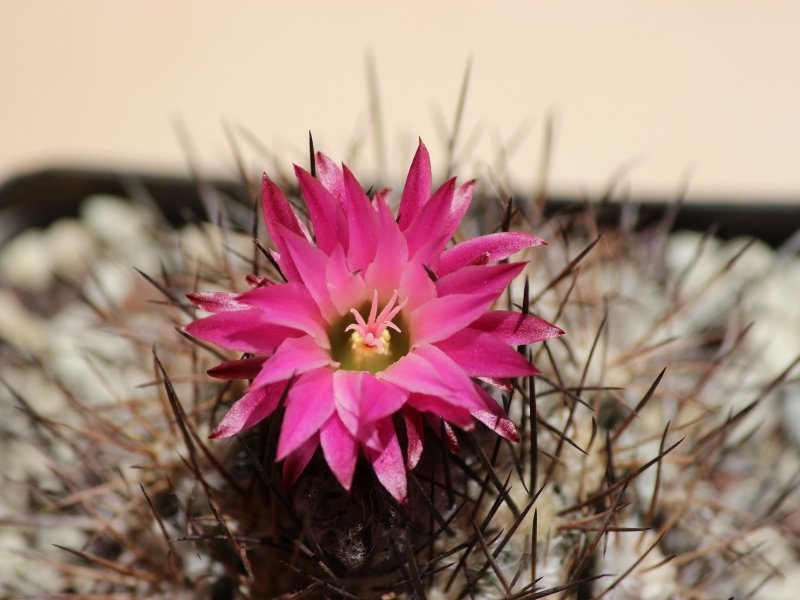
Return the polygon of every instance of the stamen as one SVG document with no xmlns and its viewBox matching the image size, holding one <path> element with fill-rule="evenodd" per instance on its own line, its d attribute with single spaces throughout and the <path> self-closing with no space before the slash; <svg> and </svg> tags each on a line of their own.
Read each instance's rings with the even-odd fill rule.
<svg viewBox="0 0 800 600">
<path fill-rule="evenodd" d="M 374 289 L 369 316 L 366 323 L 361 315 L 354 307 L 350 310 L 357 322 L 346 327 L 345 331 L 353 331 L 352 338 L 353 347 L 357 345 L 375 349 L 378 353 L 383 354 L 388 352 L 387 345 L 391 338 L 387 328 L 400 333 L 400 329 L 392 320 L 402 309 L 406 305 L 407 299 L 395 307 L 398 297 L 398 290 L 395 290 L 389 301 L 384 307 L 380 314 L 377 314 L 378 300 L 378 292 Z"/>
</svg>

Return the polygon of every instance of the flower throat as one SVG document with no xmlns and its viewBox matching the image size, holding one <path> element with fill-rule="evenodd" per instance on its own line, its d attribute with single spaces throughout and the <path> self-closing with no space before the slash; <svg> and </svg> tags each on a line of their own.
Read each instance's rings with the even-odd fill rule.
<svg viewBox="0 0 800 600">
<path fill-rule="evenodd" d="M 351 316 L 345 317 L 332 325 L 329 331 L 332 358 L 340 363 L 340 368 L 346 370 L 366 371 L 375 373 L 389 366 L 409 351 L 409 336 L 400 312 L 407 302 L 398 303 L 398 294 L 397 289 L 378 314 L 378 293 L 375 289 L 370 305 L 363 305 L 359 311 L 355 307 L 350 310 Z M 367 319 L 362 316 L 367 310 L 369 306 L 369 311 Z"/>
</svg>

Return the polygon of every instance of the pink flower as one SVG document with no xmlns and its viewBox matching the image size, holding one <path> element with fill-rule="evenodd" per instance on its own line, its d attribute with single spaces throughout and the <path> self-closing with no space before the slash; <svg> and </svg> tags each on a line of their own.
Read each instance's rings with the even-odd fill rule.
<svg viewBox="0 0 800 600">
<path fill-rule="evenodd" d="M 496 263 L 525 248 L 543 244 L 540 238 L 527 233 L 494 233 L 447 247 L 470 203 L 475 182 L 457 187 L 453 178 L 431 194 L 431 168 L 427 149 L 420 142 L 403 191 L 397 219 L 387 204 L 387 190 L 379 191 L 371 201 L 346 166 L 341 169 L 322 153 L 316 156 L 318 179 L 299 167 L 294 168 L 309 214 L 313 236 L 292 209 L 283 194 L 265 174 L 263 181 L 263 208 L 267 229 L 277 249 L 275 259 L 287 281 L 279 284 L 250 277 L 259 287 L 243 293 L 190 293 L 190 301 L 214 315 L 189 323 L 186 332 L 222 347 L 256 355 L 217 366 L 208 373 L 223 379 L 253 379 L 246 394 L 232 406 L 211 437 L 222 438 L 234 435 L 270 416 L 285 395 L 285 410 L 276 458 L 284 461 L 284 479 L 292 485 L 319 447 L 332 471 L 343 487 L 349 490 L 359 454 L 363 452 L 383 486 L 402 504 L 407 496 L 406 469 L 412 469 L 420 458 L 423 444 L 423 418 L 429 419 L 438 433 L 442 420 L 449 437 L 454 438 L 451 425 L 470 430 L 475 418 L 509 440 L 519 440 L 514 425 L 476 378 L 502 385 L 506 379 L 536 374 L 536 370 L 514 347 L 561 335 L 563 331 L 535 316 L 489 309 L 526 263 Z M 406 425 L 408 445 L 404 459 L 391 415 L 400 412 Z"/>
</svg>

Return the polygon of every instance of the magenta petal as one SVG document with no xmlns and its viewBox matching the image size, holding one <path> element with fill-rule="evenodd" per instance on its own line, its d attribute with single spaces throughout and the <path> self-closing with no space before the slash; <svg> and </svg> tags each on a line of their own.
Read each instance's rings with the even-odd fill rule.
<svg viewBox="0 0 800 600">
<path fill-rule="evenodd" d="M 208 375 L 220 379 L 228 380 L 247 379 L 254 379 L 260 371 L 267 357 L 260 356 L 237 360 L 224 362 L 212 368 L 207 371 Z"/>
<path fill-rule="evenodd" d="M 542 239 L 534 235 L 521 232 L 502 232 L 483 236 L 463 242 L 445 251 L 441 256 L 438 266 L 437 273 L 442 276 L 482 260 L 489 262 L 496 262 L 507 258 L 525 248 L 537 246 L 544 244 Z"/>
<path fill-rule="evenodd" d="M 286 381 L 282 381 L 273 384 L 253 389 L 232 405 L 222 420 L 210 436 L 211 439 L 227 438 L 253 426 L 260 422 L 274 412 L 286 387 Z"/>
<path fill-rule="evenodd" d="M 293 262 L 309 294 L 316 304 L 326 321 L 330 322 L 338 313 L 332 303 L 327 283 L 326 272 L 328 258 L 324 252 L 301 237 L 278 226 L 278 230 L 281 232 Z"/>
<path fill-rule="evenodd" d="M 187 298 L 195 305 L 205 311 L 214 313 L 227 312 L 251 308 L 238 300 L 239 293 L 219 292 L 204 293 L 196 292 L 187 294 Z"/>
<path fill-rule="evenodd" d="M 260 372 L 251 385 L 255 387 L 284 379 L 332 364 L 332 361 L 327 351 L 320 347 L 311 337 L 288 338 L 264 364 Z"/>
<path fill-rule="evenodd" d="M 367 287 L 360 275 L 351 273 L 347 266 L 344 252 L 341 246 L 337 246 L 328 258 L 326 269 L 326 280 L 330 298 L 340 315 L 345 315 L 351 308 L 359 306 L 366 301 L 368 296 Z"/>
<path fill-rule="evenodd" d="M 297 217 L 285 197 L 283 193 L 266 174 L 262 174 L 262 205 L 264 213 L 265 224 L 270 234 L 274 239 L 274 227 L 279 224 L 299 235 L 304 235 Z"/>
<path fill-rule="evenodd" d="M 400 410 L 406 401 L 408 394 L 406 390 L 385 381 L 380 380 L 370 373 L 362 371 L 349 371 L 341 370 L 335 372 L 333 383 L 335 403 L 343 422 L 353 435 L 360 436 L 362 426 L 385 418 Z"/>
<path fill-rule="evenodd" d="M 319 248 L 327 254 L 338 244 L 347 247 L 347 229 L 344 216 L 338 201 L 321 183 L 305 170 L 295 164 L 295 173 L 300 186 L 301 193 L 306 201 L 315 237 Z"/>
<path fill-rule="evenodd" d="M 487 310 L 494 301 L 496 296 L 491 294 L 482 295 L 470 294 L 454 294 L 433 299 L 412 312 L 410 317 L 412 342 L 414 347 L 427 343 L 432 343 L 446 338 L 469 325 Z"/>
<path fill-rule="evenodd" d="M 289 390 L 284 417 L 278 444 L 277 460 L 281 460 L 300 446 L 320 430 L 321 426 L 328 420 L 334 410 L 332 375 L 331 369 L 316 369 L 298 378 Z"/>
<path fill-rule="evenodd" d="M 478 377 L 482 376 L 495 377 L 519 377 L 533 375 L 539 373 L 521 354 L 490 333 L 467 328 L 458 332 L 446 339 L 438 342 L 434 345 L 442 350 L 471 376 Z"/>
<path fill-rule="evenodd" d="M 312 458 L 320 444 L 319 439 L 319 434 L 315 434 L 296 450 L 287 455 L 284 461 L 283 468 L 283 479 L 285 487 L 289 488 L 295 483 Z"/>
<path fill-rule="evenodd" d="M 252 287 L 262 287 L 273 284 L 275 283 L 266 277 L 258 275 L 253 274 L 249 274 L 245 276 L 245 278 L 248 284 Z"/>
<path fill-rule="evenodd" d="M 322 344 L 327 344 L 327 334 L 324 321 L 317 305 L 305 286 L 298 282 L 293 282 L 258 288 L 246 292 L 239 296 L 240 301 L 251 306 L 262 309 L 260 319 L 267 322 L 301 330 L 313 336 Z"/>
<path fill-rule="evenodd" d="M 342 171 L 335 162 L 321 152 L 317 152 L 316 159 L 317 174 L 320 182 L 339 203 L 343 210 L 347 204 L 345 193 L 344 177 Z"/>
<path fill-rule="evenodd" d="M 408 391 L 390 383 L 378 379 L 370 373 L 365 373 L 362 382 L 362 399 L 360 416 L 362 421 L 368 423 L 380 420 L 390 416 L 402 408 L 408 397 Z"/>
<path fill-rule="evenodd" d="M 564 331 L 539 317 L 508 311 L 499 310 L 486 313 L 469 326 L 469 327 L 491 333 L 499 338 L 505 343 L 511 345 L 523 345 L 540 341 L 563 335 Z"/>
<path fill-rule="evenodd" d="M 360 414 L 362 395 L 362 380 L 365 372 L 359 371 L 338 370 L 333 373 L 333 390 L 336 409 L 343 423 L 353 435 L 358 435 L 360 427 Z"/>
<path fill-rule="evenodd" d="M 449 212 L 446 216 L 441 235 L 434 239 L 429 240 L 417 253 L 417 257 L 423 257 L 429 267 L 438 273 L 438 265 L 440 256 L 455 233 L 471 202 L 476 181 L 472 180 L 455 189 Z"/>
<path fill-rule="evenodd" d="M 423 394 L 410 394 L 407 405 L 420 413 L 424 413 L 435 416 L 453 423 L 465 430 L 469 430 L 473 428 L 474 423 L 469 410 L 459 405 L 448 402 L 440 397 Z M 438 433 L 438 421 L 435 429 Z M 478 407 L 474 410 L 480 410 Z"/>
<path fill-rule="evenodd" d="M 264 317 L 264 311 L 251 309 L 219 313 L 192 322 L 184 327 L 184 331 L 195 337 L 228 349 L 259 354 L 272 354 L 287 338 L 302 336 L 303 331 L 268 322 Z"/>
<path fill-rule="evenodd" d="M 403 506 L 407 505 L 407 482 L 405 464 L 400 446 L 391 419 L 388 419 L 380 424 L 389 433 L 389 440 L 382 452 L 365 447 L 365 454 L 370 461 L 378 479 L 394 498 Z"/>
<path fill-rule="evenodd" d="M 479 386 L 475 384 L 476 390 L 484 402 L 485 408 L 471 411 L 472 416 L 499 435 L 513 442 L 519 442 L 520 440 L 518 433 L 514 424 L 507 416 L 494 398 Z"/>
<path fill-rule="evenodd" d="M 349 170 L 344 166 L 344 179 L 346 204 L 345 213 L 348 219 L 349 243 L 347 256 L 349 268 L 353 271 L 359 271 L 364 269 L 374 258 L 378 240 L 378 223 L 377 214 L 361 186 Z"/>
<path fill-rule="evenodd" d="M 358 442 L 344 426 L 335 412 L 322 428 L 320 432 L 320 440 L 326 461 L 339 482 L 346 490 L 350 489 L 358 455 Z"/>
<path fill-rule="evenodd" d="M 445 235 L 444 230 L 450 210 L 455 188 L 455 178 L 451 178 L 436 191 L 417 216 L 404 232 L 409 247 L 409 256 L 416 257 L 425 264 L 429 261 L 435 249 Z"/>
<path fill-rule="evenodd" d="M 445 421 L 442 426 L 446 443 L 449 451 L 454 454 L 457 454 L 461 448 L 460 443 L 456 434 L 451 425 Z"/>
<path fill-rule="evenodd" d="M 374 258 L 365 271 L 364 278 L 368 288 L 378 290 L 380 297 L 385 300 L 389 298 L 394 290 L 398 288 L 400 276 L 407 264 L 408 252 L 406 241 L 396 222 L 390 209 L 382 196 L 376 196 L 376 200 L 379 234 Z"/>
<path fill-rule="evenodd" d="M 281 190 L 264 174 L 262 178 L 262 202 L 265 224 L 269 234 L 281 255 L 278 261 L 285 276 L 292 281 L 297 274 L 289 259 L 283 256 L 285 246 L 276 226 L 280 225 L 299 235 L 305 235 L 301 226 L 296 216 Z"/>
<path fill-rule="evenodd" d="M 428 395 L 441 398 L 463 408 L 481 408 L 483 404 L 479 397 L 475 394 L 474 385 L 463 370 L 440 350 L 432 346 L 426 345 L 416 349 L 382 371 L 376 374 L 378 378 L 389 382 L 414 393 Z"/>
<path fill-rule="evenodd" d="M 505 263 L 507 264 L 491 265 L 469 266 L 439 278 L 436 284 L 437 292 L 440 297 L 455 294 L 486 294 L 491 295 L 495 298 L 505 290 L 509 284 L 524 268 L 527 263 Z"/>
<path fill-rule="evenodd" d="M 398 222 L 401 229 L 406 229 L 413 221 L 431 196 L 432 180 L 430 157 L 426 147 L 420 138 L 419 144 L 408 173 L 401 199 Z"/>
<path fill-rule="evenodd" d="M 407 453 L 406 468 L 410 470 L 414 469 L 421 458 L 424 447 L 424 431 L 422 419 L 419 412 L 409 407 L 403 407 L 402 414 L 406 428 L 407 446 Z"/>
<path fill-rule="evenodd" d="M 509 393 L 513 391 L 513 386 L 511 381 L 507 379 L 502 378 L 488 377 L 478 377 L 479 380 L 484 382 L 488 384 L 501 390 Z"/>
<path fill-rule="evenodd" d="M 404 298 L 408 301 L 405 307 L 405 311 L 412 311 L 436 297 L 436 288 L 428 272 L 422 264 L 417 261 L 413 261 L 406 264 L 402 272 L 399 286 L 400 298 Z"/>
<path fill-rule="evenodd" d="M 470 180 L 458 187 L 455 192 L 451 205 L 451 208 L 446 220 L 444 234 L 445 232 L 445 241 L 449 241 L 458 228 L 471 203 L 475 185 L 475 180 Z"/>
</svg>

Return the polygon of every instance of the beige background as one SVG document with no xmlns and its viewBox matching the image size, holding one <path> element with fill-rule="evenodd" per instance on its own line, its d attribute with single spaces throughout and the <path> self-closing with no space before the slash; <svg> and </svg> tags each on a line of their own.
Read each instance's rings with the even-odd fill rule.
<svg viewBox="0 0 800 600">
<path fill-rule="evenodd" d="M 232 173 L 232 158 L 221 123 L 242 124 L 279 154 L 281 161 L 303 161 L 306 131 L 313 130 L 318 147 L 340 158 L 355 139 L 362 138 L 360 173 L 376 167 L 368 117 L 365 57 L 370 50 L 377 66 L 388 151 L 389 178 L 395 180 L 406 167 L 418 134 L 429 144 L 436 167 L 443 169 L 444 155 L 439 119 L 451 122 L 467 57 L 474 58 L 462 140 L 478 131 L 476 151 L 457 168 L 460 175 L 485 177 L 500 149 L 522 128 L 527 134 L 508 160 L 515 184 L 530 187 L 536 179 L 546 115 L 553 115 L 556 130 L 550 181 L 561 192 L 596 194 L 614 170 L 632 161 L 627 179 L 634 193 L 672 194 L 690 171 L 692 197 L 715 195 L 796 200 L 800 195 L 800 2 L 493 1 L 319 2 L 220 2 L 57 0 L 3 0 L 0 4 L 0 177 L 46 164 L 83 164 L 186 171 L 185 153 L 175 132 L 175 121 L 181 122 L 193 140 L 199 162 L 208 173 Z M 269 165 L 248 149 L 248 165 L 256 170 Z"/>
</svg>

